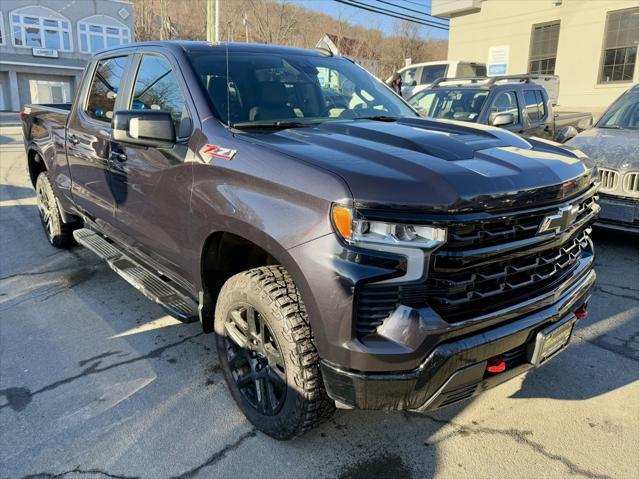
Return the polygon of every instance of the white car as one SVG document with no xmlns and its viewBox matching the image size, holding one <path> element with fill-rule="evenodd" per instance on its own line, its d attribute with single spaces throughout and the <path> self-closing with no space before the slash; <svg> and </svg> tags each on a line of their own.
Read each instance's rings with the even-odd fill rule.
<svg viewBox="0 0 639 479">
<path fill-rule="evenodd" d="M 471 77 L 486 77 L 486 65 L 482 63 L 454 60 L 456 61 L 438 61 L 413 64 L 398 70 L 402 80 L 402 97 L 408 98 L 425 89 L 438 78 L 446 77 L 448 78 Z M 390 85 L 391 77 L 385 82 Z"/>
</svg>

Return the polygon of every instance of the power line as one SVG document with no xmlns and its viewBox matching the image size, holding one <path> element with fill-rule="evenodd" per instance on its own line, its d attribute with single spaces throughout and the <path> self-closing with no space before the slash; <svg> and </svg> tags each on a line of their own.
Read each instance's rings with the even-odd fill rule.
<svg viewBox="0 0 639 479">
<path fill-rule="evenodd" d="M 423 13 L 421 11 L 413 9 L 406 7 L 401 7 L 395 4 L 385 0 L 374 0 L 374 1 L 394 7 L 403 9 L 404 10 L 416 13 L 427 16 L 432 17 L 432 19 L 423 19 L 430 22 L 436 23 L 436 20 L 443 21 L 437 17 Z M 402 12 L 395 12 L 407 16 L 409 15 Z M 442 26 L 449 26 L 445 23 L 441 23 Z M 376 8 L 381 8 L 380 6 Z"/>
<path fill-rule="evenodd" d="M 381 9 L 381 7 L 375 7 L 357 2 L 356 0 L 333 0 L 338 3 L 380 14 L 415 23 L 447 31 L 449 30 L 449 28 L 440 24 L 435 23 L 431 23 L 427 20 L 423 19 L 418 19 L 415 17 L 411 17 L 402 15 L 397 12 L 390 11 L 385 9 Z"/>
<path fill-rule="evenodd" d="M 362 6 L 359 8 L 367 7 L 375 9 L 380 13 L 390 14 L 400 15 L 406 20 L 411 21 L 415 21 L 421 22 L 432 23 L 431 27 L 437 25 L 445 27 L 445 25 L 438 24 L 426 19 L 413 16 L 413 15 L 398 12 L 377 6 L 366 4 L 357 0 L 347 0 L 350 2 L 357 5 Z"/>
</svg>

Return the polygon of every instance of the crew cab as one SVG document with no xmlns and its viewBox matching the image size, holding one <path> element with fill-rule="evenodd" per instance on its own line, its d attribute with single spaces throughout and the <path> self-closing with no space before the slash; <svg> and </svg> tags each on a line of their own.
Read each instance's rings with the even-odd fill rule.
<svg viewBox="0 0 639 479">
<path fill-rule="evenodd" d="M 22 113 L 27 165 L 48 242 L 60 248 L 81 244 L 105 260 L 118 274 L 178 318 L 200 320 L 204 331 L 214 333 L 221 370 L 237 405 L 258 429 L 278 439 L 294 438 L 330 417 L 335 408 L 427 411 L 458 402 L 548 361 L 568 345 L 576 320 L 584 316 L 595 280 L 590 226 L 598 214 L 596 172 L 583 153 L 488 126 L 423 119 L 385 85 L 350 60 L 321 51 L 262 45 L 175 41 L 132 44 L 99 52 L 88 64 L 72 105 L 27 105 Z"/>
<path fill-rule="evenodd" d="M 438 79 L 427 89 L 412 96 L 408 101 L 423 117 L 454 120 L 498 126 L 525 136 L 534 136 L 564 142 L 592 125 L 592 117 L 591 113 L 567 112 L 558 113 L 552 109 L 558 93 L 558 78 L 553 76 L 523 75 L 464 78 L 459 79 L 445 78 Z M 547 88 L 554 92 L 553 98 L 549 98 Z"/>
</svg>

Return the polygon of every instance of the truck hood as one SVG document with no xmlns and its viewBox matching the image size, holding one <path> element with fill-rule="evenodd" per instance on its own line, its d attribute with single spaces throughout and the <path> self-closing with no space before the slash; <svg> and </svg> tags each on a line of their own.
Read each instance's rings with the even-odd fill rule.
<svg viewBox="0 0 639 479">
<path fill-rule="evenodd" d="M 621 171 L 628 170 L 635 170 L 639 168 L 639 134 L 638 130 L 622 129 L 592 128 L 581 133 L 577 136 L 567 142 L 567 145 L 576 148 L 586 154 L 600 167 L 611 168 Z"/>
<path fill-rule="evenodd" d="M 470 126 L 466 123 L 412 118 L 404 118 L 394 122 L 365 120 L 324 122 L 314 127 L 284 130 L 273 133 L 246 133 L 249 141 L 331 171 L 343 178 L 351 190 L 356 206 L 366 208 L 376 207 L 429 210 L 447 212 L 523 206 L 567 197 L 590 184 L 591 170 L 576 155 L 553 144 L 533 140 L 527 141 L 505 130 L 480 125 Z"/>
</svg>

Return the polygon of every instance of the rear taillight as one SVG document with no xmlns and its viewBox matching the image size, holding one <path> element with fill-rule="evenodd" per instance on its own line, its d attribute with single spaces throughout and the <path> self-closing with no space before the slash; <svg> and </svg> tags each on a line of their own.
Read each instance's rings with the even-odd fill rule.
<svg viewBox="0 0 639 479">
<path fill-rule="evenodd" d="M 25 115 L 24 111 L 20 111 L 18 114 L 18 119 L 21 121 L 19 122 L 24 122 Z"/>
</svg>

